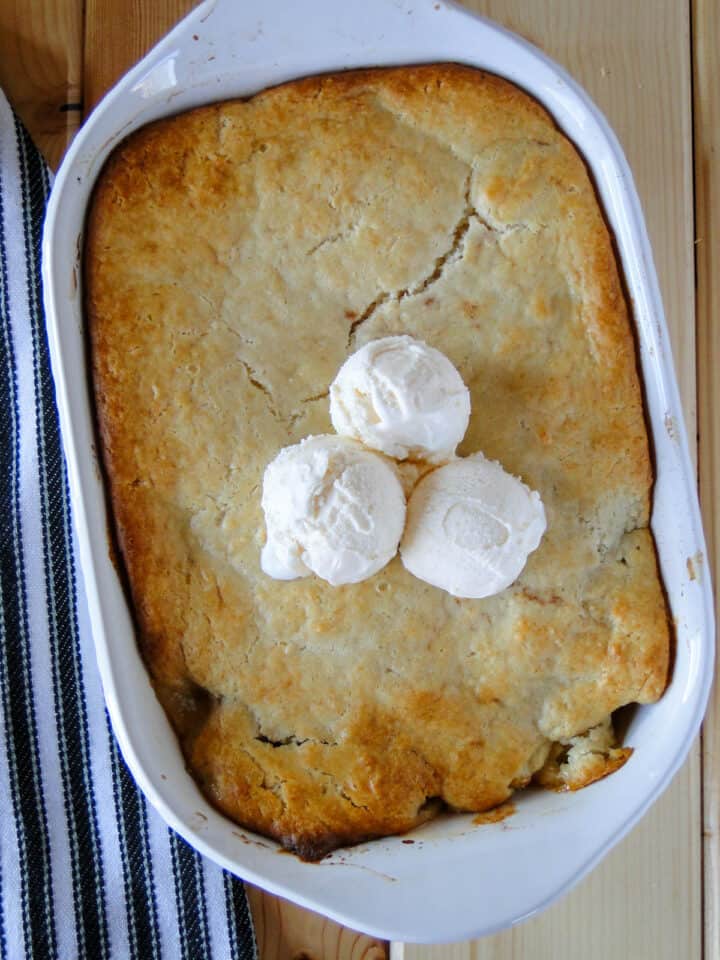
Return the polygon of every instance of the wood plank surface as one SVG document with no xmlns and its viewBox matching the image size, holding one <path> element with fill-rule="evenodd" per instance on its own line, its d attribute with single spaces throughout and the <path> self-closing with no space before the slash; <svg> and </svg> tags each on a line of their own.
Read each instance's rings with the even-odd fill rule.
<svg viewBox="0 0 720 960">
<path fill-rule="evenodd" d="M 83 80 L 86 115 L 110 87 L 166 33 L 197 4 L 191 0 L 85 0 L 84 63 Z"/>
<path fill-rule="evenodd" d="M 52 167 L 57 166 L 82 119 L 82 99 L 83 7 L 81 0 L 0 0 L 0 85 Z"/>
<path fill-rule="evenodd" d="M 260 960 L 384 960 L 387 956 L 387 944 L 341 926 L 327 919 L 250 885 L 246 886 L 253 919 Z"/>
<path fill-rule="evenodd" d="M 718 375 L 720 360 L 720 284 L 717 273 L 720 262 L 720 71 L 717 54 L 720 37 L 720 6 L 716 0 L 695 0 L 693 10 L 696 242 L 699 438 L 700 492 L 710 569 L 715 579 L 715 620 L 720 617 L 717 584 L 720 568 L 720 382 Z M 715 685 L 702 735 L 703 805 L 704 929 L 705 960 L 717 960 L 720 955 L 720 667 L 716 662 Z"/>
<path fill-rule="evenodd" d="M 716 505 L 720 502 L 720 394 L 714 374 L 720 354 L 720 300 L 714 272 L 720 262 L 720 181 L 717 152 L 720 83 L 715 60 L 720 31 L 718 0 L 694 0 L 693 19 L 689 0 L 467 0 L 466 5 L 527 37 L 568 68 L 603 108 L 625 149 L 643 201 L 667 313 L 689 436 L 696 437 L 696 355 L 694 311 L 694 259 L 697 254 L 698 287 L 697 322 L 701 486 L 710 559 L 720 560 Z M 406 960 L 626 960 L 719 960 L 718 905 L 720 898 L 718 815 L 720 804 L 720 704 L 716 696 L 703 738 L 705 803 L 704 840 L 705 943 L 702 951 L 701 814 L 700 750 L 697 746 L 669 790 L 637 828 L 580 887 L 545 914 L 513 930 L 473 943 L 428 947 L 393 944 L 392 956 Z M 57 164 L 78 123 L 78 112 L 61 107 L 83 101 L 87 112 L 109 86 L 194 4 L 187 0 L 1 0 L 0 5 L 0 83 L 52 164 Z M 262 960 L 380 960 L 385 946 L 251 887 L 249 892 Z M 694 48 L 697 245 L 693 244 L 693 176 L 692 55 Z"/>
</svg>

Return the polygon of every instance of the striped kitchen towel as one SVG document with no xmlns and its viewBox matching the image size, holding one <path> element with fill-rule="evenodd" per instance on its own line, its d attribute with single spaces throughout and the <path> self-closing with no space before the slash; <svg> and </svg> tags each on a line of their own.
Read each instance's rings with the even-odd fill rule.
<svg viewBox="0 0 720 960">
<path fill-rule="evenodd" d="M 39 260 L 42 223 L 51 181 L 48 170 L 0 91 L 0 789 L 0 960 L 101 958 L 105 959 L 256 958 L 253 930 L 242 883 L 196 853 L 150 808 L 126 769 L 107 718 L 90 634 L 81 573 L 78 568 L 41 299 Z"/>
</svg>

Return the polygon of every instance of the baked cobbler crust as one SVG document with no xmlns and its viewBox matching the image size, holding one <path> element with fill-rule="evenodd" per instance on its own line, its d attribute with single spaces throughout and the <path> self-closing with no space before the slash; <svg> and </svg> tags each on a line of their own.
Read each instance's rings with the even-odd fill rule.
<svg viewBox="0 0 720 960">
<path fill-rule="evenodd" d="M 359 71 L 300 80 L 240 101 L 208 106 L 146 126 L 115 150 L 98 180 L 87 224 L 85 291 L 97 412 L 114 521 L 130 588 L 141 648 L 159 697 L 179 735 L 190 770 L 212 802 L 232 818 L 312 857 L 341 844 L 407 830 L 445 805 L 480 812 L 500 803 L 541 769 L 553 748 L 547 781 L 557 785 L 558 741 L 577 751 L 593 780 L 626 758 L 573 740 L 626 703 L 655 701 L 667 682 L 669 630 L 648 518 L 652 477 L 633 339 L 610 238 L 583 161 L 540 106 L 513 85 L 469 67 L 433 65 Z M 284 445 L 330 430 L 327 388 L 349 352 L 370 339 L 404 332 L 424 340 L 450 357 L 472 393 L 472 415 L 460 455 L 480 450 L 542 494 L 548 521 L 546 536 L 514 586 L 486 600 L 459 600 L 410 576 L 397 558 L 364 583 L 334 588 L 316 578 L 280 583 L 262 574 L 259 561 L 264 531 L 259 495 L 264 467 Z M 408 486 L 422 469 L 410 464 L 405 472 Z"/>
</svg>

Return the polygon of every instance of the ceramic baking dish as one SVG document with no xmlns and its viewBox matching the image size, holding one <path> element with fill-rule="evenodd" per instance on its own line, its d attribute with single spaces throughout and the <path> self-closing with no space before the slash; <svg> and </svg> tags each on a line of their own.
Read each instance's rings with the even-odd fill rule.
<svg viewBox="0 0 720 960">
<path fill-rule="evenodd" d="M 684 759 L 702 720 L 712 676 L 713 628 L 709 576 L 702 569 L 705 546 L 667 331 L 647 234 L 632 177 L 616 139 L 596 107 L 571 78 L 535 48 L 489 22 L 439 0 L 366 0 L 362 4 L 315 0 L 295 4 L 279 0 L 209 0 L 189 15 L 106 96 L 77 136 L 57 176 L 48 211 L 43 246 L 44 292 L 52 359 L 79 546 L 97 657 L 112 723 L 124 755 L 139 785 L 167 822 L 201 852 L 249 881 L 356 928 L 384 938 L 409 941 L 446 941 L 483 935 L 519 921 L 550 904 L 583 876 L 627 833 L 664 789 Z M 671 686 L 658 704 L 636 709 L 625 738 L 636 752 L 618 773 L 577 793 L 530 792 L 517 798 L 517 813 L 504 823 L 473 826 L 471 816 L 447 815 L 413 832 L 413 845 L 394 837 L 339 851 L 315 865 L 279 853 L 276 844 L 237 827 L 209 806 L 187 773 L 172 730 L 156 700 L 135 643 L 125 597 L 109 555 L 104 495 L 95 447 L 85 363 L 80 265 L 85 211 L 93 184 L 110 150 L 132 130 L 153 119 L 211 101 L 246 95 L 290 78 L 349 67 L 455 60 L 496 72 L 524 88 L 541 101 L 581 151 L 592 170 L 615 238 L 634 312 L 657 470 L 652 526 L 677 633 L 677 649 Z"/>
</svg>

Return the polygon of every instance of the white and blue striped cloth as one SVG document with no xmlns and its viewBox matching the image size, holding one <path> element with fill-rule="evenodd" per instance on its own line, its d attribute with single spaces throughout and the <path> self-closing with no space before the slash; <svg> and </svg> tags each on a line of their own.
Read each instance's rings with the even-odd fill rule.
<svg viewBox="0 0 720 960">
<path fill-rule="evenodd" d="M 51 183 L 49 171 L 0 91 L 0 873 L 0 960 L 104 958 L 108 960 L 196 960 L 253 960 L 257 955 L 243 884 L 192 850 L 147 804 L 125 767 L 107 718 L 90 634 L 81 574 L 77 566 L 65 466 L 61 447 L 42 308 L 39 257 L 43 216 Z"/>
</svg>

